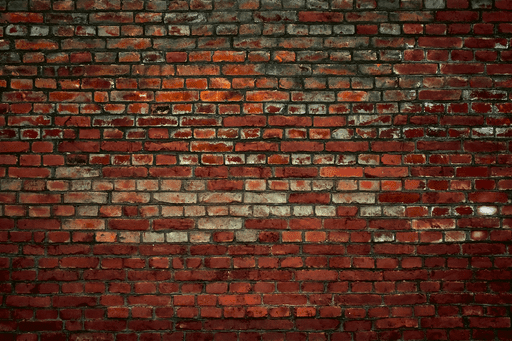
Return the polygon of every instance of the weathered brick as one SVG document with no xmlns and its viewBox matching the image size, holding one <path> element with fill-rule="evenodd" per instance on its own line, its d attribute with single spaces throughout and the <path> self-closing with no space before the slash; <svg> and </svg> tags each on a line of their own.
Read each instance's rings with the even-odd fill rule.
<svg viewBox="0 0 512 341">
<path fill-rule="evenodd" d="M 205 229 L 209 230 L 214 229 L 230 229 L 228 230 L 237 229 L 242 229 L 242 219 L 229 217 L 230 218 L 200 218 L 198 221 L 198 229 Z"/>
</svg>

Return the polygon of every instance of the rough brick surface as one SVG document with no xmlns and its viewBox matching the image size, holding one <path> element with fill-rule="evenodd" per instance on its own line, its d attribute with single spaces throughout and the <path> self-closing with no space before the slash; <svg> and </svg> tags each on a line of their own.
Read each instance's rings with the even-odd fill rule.
<svg viewBox="0 0 512 341">
<path fill-rule="evenodd" d="M 512 340 L 512 143 L 512 0 L 0 0 L 0 341 L 97 340 L 104 341 L 295 340 Z"/>
</svg>

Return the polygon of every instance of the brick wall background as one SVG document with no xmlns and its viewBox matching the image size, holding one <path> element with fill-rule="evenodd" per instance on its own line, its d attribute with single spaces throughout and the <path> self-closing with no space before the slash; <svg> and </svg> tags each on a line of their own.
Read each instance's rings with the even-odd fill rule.
<svg viewBox="0 0 512 341">
<path fill-rule="evenodd" d="M 29 341 L 92 340 L 117 341 L 282 340 L 512 340 L 511 320 L 512 154 L 512 50 L 512 0 L 145 0 L 0 0 L 0 339 Z"/>
</svg>

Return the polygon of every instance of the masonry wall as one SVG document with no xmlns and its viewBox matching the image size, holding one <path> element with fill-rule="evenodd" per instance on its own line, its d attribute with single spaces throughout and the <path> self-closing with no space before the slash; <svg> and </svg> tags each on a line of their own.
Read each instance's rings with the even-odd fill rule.
<svg viewBox="0 0 512 341">
<path fill-rule="evenodd" d="M 486 0 L 213 0 L 168 1 L 118 0 L 4 0 L 0 2 L 0 340 L 42 341 L 295 340 L 511 340 L 512 136 L 512 0 Z"/>
</svg>

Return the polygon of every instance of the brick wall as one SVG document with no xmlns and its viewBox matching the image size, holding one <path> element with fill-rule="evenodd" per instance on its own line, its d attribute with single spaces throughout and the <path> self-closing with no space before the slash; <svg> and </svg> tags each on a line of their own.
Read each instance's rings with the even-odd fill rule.
<svg viewBox="0 0 512 341">
<path fill-rule="evenodd" d="M 67 0 L 0 0 L 0 339 L 26 341 L 101 341 L 300 340 L 512 340 L 511 318 L 512 240 L 512 126 L 512 1 L 508 0 Z"/>
</svg>

